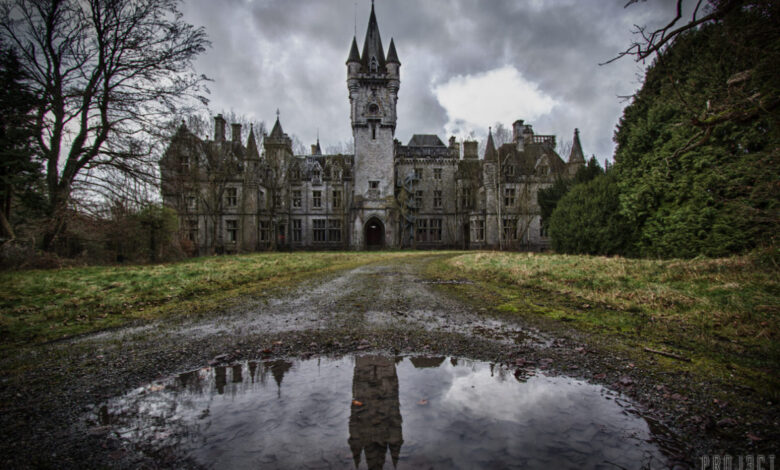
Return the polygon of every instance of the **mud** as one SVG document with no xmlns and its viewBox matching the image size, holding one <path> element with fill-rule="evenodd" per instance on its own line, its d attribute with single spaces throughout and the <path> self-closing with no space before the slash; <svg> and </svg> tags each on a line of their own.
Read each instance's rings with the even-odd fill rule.
<svg viewBox="0 0 780 470">
<path fill-rule="evenodd" d="M 551 380 L 562 375 L 634 396 L 644 405 L 630 405 L 649 424 L 654 440 L 663 444 L 666 466 L 684 468 L 694 465 L 689 435 L 681 439 L 674 427 L 661 425 L 670 421 L 656 401 L 655 382 L 638 370 L 630 369 L 625 359 L 589 350 L 586 340 L 575 333 L 545 333 L 514 318 L 461 302 L 446 293 L 445 286 L 422 275 L 426 259 L 407 260 L 371 265 L 306 281 L 286 294 L 266 299 L 245 299 L 239 307 L 198 319 L 182 318 L 96 334 L 60 343 L 23 348 L 0 360 L 0 464 L 5 468 L 165 468 L 200 467 L 198 459 L 187 459 L 168 448 L 149 448 L 124 438 L 109 425 L 90 425 L 84 417 L 92 414 L 100 422 L 98 406 L 157 380 L 205 367 L 235 366 L 246 361 L 292 360 L 357 354 L 387 356 L 409 355 L 448 356 L 478 361 L 513 370 L 536 370 Z"/>
</svg>

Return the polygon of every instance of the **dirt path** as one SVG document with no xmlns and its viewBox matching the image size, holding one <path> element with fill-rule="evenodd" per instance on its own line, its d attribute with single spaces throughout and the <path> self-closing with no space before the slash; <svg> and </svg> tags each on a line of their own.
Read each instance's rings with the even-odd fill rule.
<svg viewBox="0 0 780 470">
<path fill-rule="evenodd" d="M 97 334 L 54 344 L 25 348 L 0 361 L 0 464 L 5 468 L 36 467 L 77 468 L 102 466 L 163 467 L 174 464 L 131 453 L 108 434 L 83 427 L 85 413 L 94 405 L 150 381 L 207 364 L 257 358 L 297 355 L 339 354 L 370 351 L 413 354 L 427 353 L 457 356 L 547 369 L 552 372 L 640 389 L 652 389 L 651 378 L 644 384 L 626 381 L 624 359 L 592 354 L 576 333 L 557 334 L 554 338 L 511 318 L 498 316 L 484 309 L 468 306 L 446 294 L 435 280 L 424 279 L 422 268 L 429 259 L 414 258 L 390 263 L 369 265 L 321 278 L 308 280 L 283 295 L 260 300 L 248 299 L 242 306 L 202 319 L 155 323 Z"/>
</svg>

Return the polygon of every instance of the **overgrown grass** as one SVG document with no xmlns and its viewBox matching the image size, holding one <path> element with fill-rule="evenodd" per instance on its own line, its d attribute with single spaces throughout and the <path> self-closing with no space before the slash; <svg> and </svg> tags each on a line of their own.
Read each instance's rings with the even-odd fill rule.
<svg viewBox="0 0 780 470">
<path fill-rule="evenodd" d="M 646 347 L 671 353 L 691 359 L 689 363 L 657 358 L 674 366 L 701 371 L 722 378 L 738 376 L 757 387 L 778 386 L 777 374 L 780 351 L 778 344 L 780 301 L 779 270 L 752 255 L 719 259 L 669 260 L 650 260 L 541 254 L 491 252 L 466 254 L 435 262 L 431 266 L 432 273 L 441 277 L 465 277 L 481 281 L 480 288 L 491 292 L 485 294 L 497 309 L 533 317 L 541 317 L 564 322 L 579 329 L 614 338 L 640 352 Z"/>
<path fill-rule="evenodd" d="M 89 267 L 0 273 L 0 347 L 33 341 L 45 341 L 122 325 L 137 319 L 156 318 L 179 313 L 188 314 L 221 307 L 243 295 L 263 295 L 263 291 L 288 285 L 307 276 L 393 258 L 420 255 L 412 252 L 324 253 L 264 253 L 245 255 L 197 258 L 177 263 L 137 266 Z"/>
</svg>

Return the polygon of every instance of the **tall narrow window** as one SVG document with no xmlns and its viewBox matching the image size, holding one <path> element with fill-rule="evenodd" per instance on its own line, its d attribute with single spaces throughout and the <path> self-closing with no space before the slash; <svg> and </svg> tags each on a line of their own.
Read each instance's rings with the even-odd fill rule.
<svg viewBox="0 0 780 470">
<path fill-rule="evenodd" d="M 302 240 L 302 220 L 300 219 L 293 219 L 293 228 L 292 233 L 293 241 L 296 242 L 301 242 Z"/>
<path fill-rule="evenodd" d="M 302 207 L 302 192 L 299 190 L 294 190 L 293 192 L 292 205 L 294 208 L 298 208 Z"/>
<path fill-rule="evenodd" d="M 237 240 L 237 236 L 238 230 L 237 220 L 226 220 L 227 241 L 234 244 Z"/>
<path fill-rule="evenodd" d="M 504 240 L 516 240 L 517 234 L 517 220 L 507 218 L 502 221 Z"/>
<path fill-rule="evenodd" d="M 334 209 L 338 209 L 342 207 L 342 192 L 339 190 L 334 190 L 332 196 L 333 196 L 332 201 L 332 206 Z"/>
<path fill-rule="evenodd" d="M 424 192 L 420 190 L 416 191 L 415 192 L 414 200 L 417 208 L 418 209 L 422 209 Z"/>
<path fill-rule="evenodd" d="M 328 241 L 333 242 L 341 242 L 342 226 L 342 221 L 339 219 L 328 219 Z"/>
<path fill-rule="evenodd" d="M 198 240 L 198 220 L 189 220 L 188 223 L 188 239 L 193 242 L 197 242 Z"/>
<path fill-rule="evenodd" d="M 442 206 L 442 191 L 440 190 L 434 190 L 433 193 L 433 207 L 436 208 L 441 208 Z"/>
<path fill-rule="evenodd" d="M 312 207 L 317 208 L 321 208 L 322 206 L 322 192 L 320 191 L 313 191 L 312 194 Z"/>
<path fill-rule="evenodd" d="M 515 203 L 516 192 L 514 188 L 505 188 L 504 197 L 504 205 L 507 207 L 513 206 Z"/>
<path fill-rule="evenodd" d="M 428 219 L 417 219 L 416 234 L 416 242 L 424 242 L 428 241 Z"/>
<path fill-rule="evenodd" d="M 227 188 L 226 191 L 226 205 L 229 207 L 233 207 L 237 206 L 237 188 Z"/>
<path fill-rule="evenodd" d="M 442 169 L 440 168 L 434 168 L 433 171 L 433 176 L 435 180 L 441 180 L 442 178 Z"/>
<path fill-rule="evenodd" d="M 269 221 L 260 221 L 259 224 L 258 230 L 259 242 L 270 242 L 270 225 Z"/>
<path fill-rule="evenodd" d="M 376 123 L 374 122 L 371 123 L 372 135 L 372 140 L 375 140 L 376 138 Z"/>
</svg>

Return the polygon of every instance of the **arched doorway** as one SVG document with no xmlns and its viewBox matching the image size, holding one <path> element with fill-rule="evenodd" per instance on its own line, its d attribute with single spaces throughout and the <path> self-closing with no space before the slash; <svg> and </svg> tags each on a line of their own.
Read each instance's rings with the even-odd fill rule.
<svg viewBox="0 0 780 470">
<path fill-rule="evenodd" d="M 371 218 L 365 225 L 365 241 L 367 249 L 379 249 L 384 247 L 384 239 L 385 231 L 383 223 L 378 218 Z"/>
</svg>

